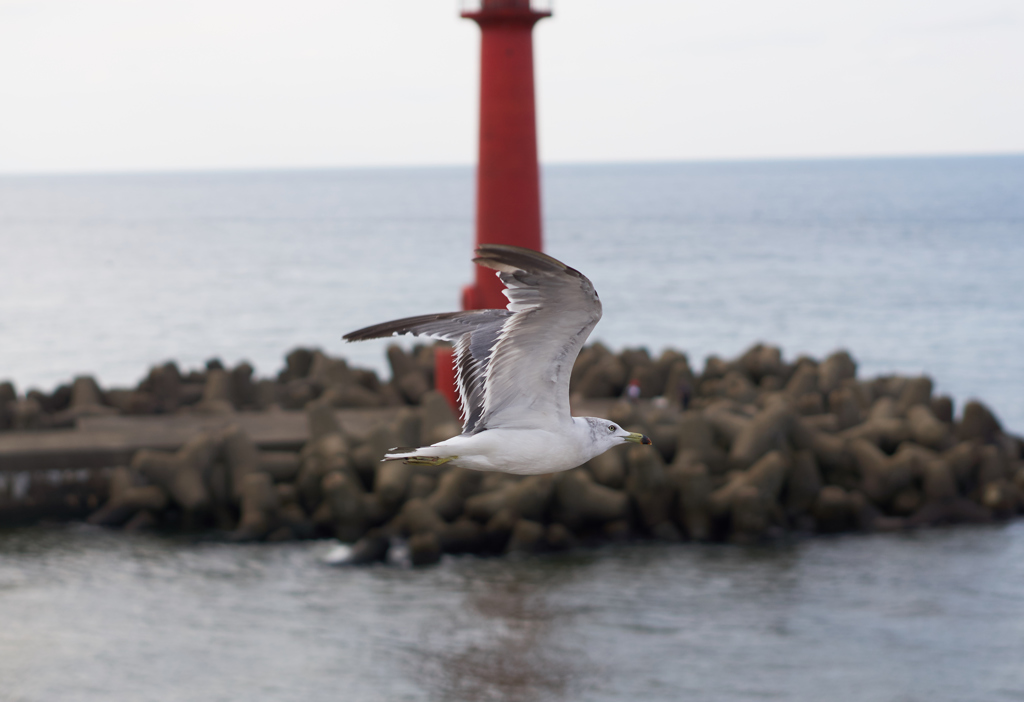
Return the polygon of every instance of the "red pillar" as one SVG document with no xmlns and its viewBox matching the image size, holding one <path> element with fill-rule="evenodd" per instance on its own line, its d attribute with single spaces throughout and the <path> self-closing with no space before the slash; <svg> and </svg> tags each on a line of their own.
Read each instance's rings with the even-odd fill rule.
<svg viewBox="0 0 1024 702">
<path fill-rule="evenodd" d="M 482 0 L 479 11 L 462 12 L 462 16 L 476 22 L 481 28 L 480 121 L 476 207 L 476 245 L 487 243 L 508 244 L 542 251 L 540 197 L 534 93 L 532 30 L 537 21 L 551 15 L 550 11 L 540 11 L 530 8 L 530 0 Z M 491 269 L 476 268 L 474 283 L 463 288 L 462 309 L 505 308 L 507 300 L 501 292 L 503 287 Z M 439 350 L 435 358 L 435 385 L 456 408 L 455 377 L 450 350 Z"/>
<path fill-rule="evenodd" d="M 474 20 L 481 27 L 480 122 L 476 209 L 476 244 L 490 243 L 509 244 L 542 251 L 540 196 L 534 94 L 532 30 L 537 21 L 552 13 L 531 9 L 529 0 L 482 0 L 481 10 L 461 13 L 463 17 Z M 501 292 L 503 287 L 491 269 L 476 268 L 475 283 L 463 289 L 463 309 L 504 308 L 508 301 Z"/>
</svg>

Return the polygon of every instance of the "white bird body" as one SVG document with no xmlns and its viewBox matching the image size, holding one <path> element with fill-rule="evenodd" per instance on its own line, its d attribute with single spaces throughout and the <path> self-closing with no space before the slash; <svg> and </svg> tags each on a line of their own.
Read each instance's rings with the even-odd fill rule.
<svg viewBox="0 0 1024 702">
<path fill-rule="evenodd" d="M 388 454 L 389 459 L 406 459 L 411 456 L 449 458 L 462 467 L 482 471 L 494 471 L 524 475 L 559 472 L 579 466 L 612 447 L 620 444 L 630 434 L 610 422 L 595 418 L 573 417 L 571 427 L 560 427 L 563 431 L 553 431 L 543 428 L 524 429 L 510 428 L 496 428 L 470 435 L 463 434 L 408 453 Z M 591 422 L 597 423 L 599 428 L 596 432 Z M 614 431 L 607 431 L 608 426 L 615 427 Z"/>
<path fill-rule="evenodd" d="M 505 310 L 475 310 L 407 318 L 368 327 L 345 335 L 348 342 L 410 333 L 454 342 L 456 378 L 463 409 L 463 434 L 424 448 L 394 449 L 383 458 L 421 465 L 439 465 L 447 463 L 477 470 L 525 474 L 551 473 L 571 469 L 623 442 L 650 444 L 648 437 L 626 431 L 607 420 L 569 415 L 569 377 L 578 353 L 601 316 L 601 303 L 590 281 L 579 272 L 542 253 L 513 246 L 488 244 L 478 247 L 476 263 L 497 270 L 510 302 Z"/>
</svg>

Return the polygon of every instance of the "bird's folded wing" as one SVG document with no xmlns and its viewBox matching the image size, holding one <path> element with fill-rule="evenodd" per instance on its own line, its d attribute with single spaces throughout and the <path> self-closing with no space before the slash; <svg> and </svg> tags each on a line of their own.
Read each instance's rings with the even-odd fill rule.
<svg viewBox="0 0 1024 702">
<path fill-rule="evenodd" d="M 569 376 L 578 353 L 601 317 L 601 303 L 591 282 L 581 273 L 542 253 L 516 247 L 483 244 L 477 251 L 476 264 L 495 269 L 508 290 L 504 291 L 509 300 L 508 310 L 514 314 L 505 319 L 487 363 L 482 416 L 479 423 L 483 428 L 538 428 L 571 421 L 569 406 Z"/>
</svg>

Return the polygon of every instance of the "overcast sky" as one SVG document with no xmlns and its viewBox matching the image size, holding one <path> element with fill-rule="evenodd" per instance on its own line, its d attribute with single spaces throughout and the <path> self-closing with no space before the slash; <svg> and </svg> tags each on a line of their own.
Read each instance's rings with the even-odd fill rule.
<svg viewBox="0 0 1024 702">
<path fill-rule="evenodd" d="M 479 31 L 473 23 L 458 18 L 457 0 L 0 0 L 0 172 L 87 171 L 441 164 L 467 164 L 475 161 Z M 556 0 L 554 16 L 535 30 L 541 158 L 547 162 L 575 162 L 1024 152 L 1024 3 L 1019 0 L 772 0 Z"/>
</svg>

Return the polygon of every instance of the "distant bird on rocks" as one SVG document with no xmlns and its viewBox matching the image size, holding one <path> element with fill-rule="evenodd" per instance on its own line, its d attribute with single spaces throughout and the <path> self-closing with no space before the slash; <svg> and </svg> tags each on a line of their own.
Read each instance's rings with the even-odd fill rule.
<svg viewBox="0 0 1024 702">
<path fill-rule="evenodd" d="M 347 342 L 408 334 L 450 341 L 454 344 L 457 386 L 463 410 L 463 434 L 425 447 L 391 449 L 382 460 L 402 460 L 409 464 L 435 466 L 448 463 L 470 469 L 521 474 L 552 473 L 571 469 L 622 443 L 652 444 L 648 437 L 627 431 L 607 419 L 570 416 L 569 379 L 576 357 L 602 315 L 602 306 L 591 282 L 580 272 L 543 253 L 514 246 L 487 244 L 478 247 L 474 263 L 496 270 L 510 302 L 506 309 L 475 310 L 417 316 L 371 326 L 345 335 Z"/>
</svg>

